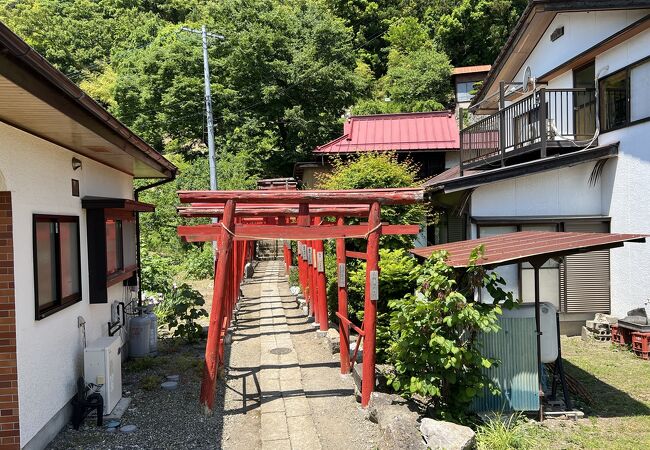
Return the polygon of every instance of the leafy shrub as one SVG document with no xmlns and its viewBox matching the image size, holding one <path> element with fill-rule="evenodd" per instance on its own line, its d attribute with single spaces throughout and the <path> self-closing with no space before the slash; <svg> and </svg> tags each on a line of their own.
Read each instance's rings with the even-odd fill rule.
<svg viewBox="0 0 650 450">
<path fill-rule="evenodd" d="M 193 342 L 199 339 L 202 333 L 202 326 L 196 322 L 199 318 L 208 316 L 207 311 L 202 306 L 206 303 L 200 292 L 185 283 L 179 286 L 173 285 L 164 292 L 162 301 L 157 305 L 154 311 L 160 324 L 166 326 L 172 332 L 174 337 L 182 338 L 189 342 Z"/>
<path fill-rule="evenodd" d="M 292 266 L 290 267 L 289 278 L 289 285 L 292 286 L 298 286 L 299 284 L 299 274 L 298 267 L 296 266 Z"/>
<path fill-rule="evenodd" d="M 176 269 L 171 258 L 166 257 L 154 252 L 148 251 L 143 246 L 142 253 L 142 267 L 141 271 L 142 279 L 142 289 L 149 292 L 162 293 L 168 286 L 171 280 L 176 273 Z"/>
<path fill-rule="evenodd" d="M 214 274 L 214 258 L 211 244 L 206 242 L 202 247 L 198 247 L 189 251 L 185 257 L 185 261 L 183 268 L 190 279 L 203 279 L 212 278 Z"/>
<path fill-rule="evenodd" d="M 400 161 L 396 154 L 384 153 L 369 153 L 345 160 L 335 160 L 333 172 L 319 177 L 319 188 L 331 189 L 397 188 L 414 186 L 417 181 L 418 166 L 408 160 Z M 413 236 L 381 236 L 379 289 L 381 294 L 378 304 L 377 353 L 378 361 L 382 361 L 387 344 L 388 311 L 388 300 L 402 298 L 405 294 L 414 290 L 415 282 L 409 275 L 416 261 L 405 252 L 413 246 Z M 348 274 L 348 313 L 350 318 L 360 324 L 363 319 L 365 281 L 365 262 L 348 258 L 346 267 Z M 381 214 L 382 221 L 396 224 L 403 223 L 423 223 L 425 216 L 425 209 L 422 204 L 408 206 L 382 207 Z M 327 296 L 329 309 L 332 314 L 331 319 L 336 320 L 334 312 L 338 310 L 337 268 L 334 241 L 328 241 L 326 245 L 326 257 L 325 266 L 328 283 Z M 365 251 L 366 241 L 362 239 L 346 240 L 347 249 Z M 351 224 L 359 220 L 350 220 Z"/>
<path fill-rule="evenodd" d="M 351 159 L 341 159 L 333 161 L 333 171 L 319 176 L 319 188 L 331 190 L 349 189 L 392 188 L 411 187 L 416 185 L 419 166 L 408 160 L 399 161 L 397 154 L 385 153 L 367 153 Z M 422 204 L 403 206 L 384 206 L 381 210 L 381 221 L 393 224 L 405 224 L 422 223 L 425 219 L 425 209 Z M 381 236 L 381 248 L 411 248 L 413 243 L 413 236 Z M 365 245 L 360 240 L 355 244 L 362 250 L 361 246 Z"/>
<path fill-rule="evenodd" d="M 387 380 L 394 390 L 407 397 L 416 394 L 425 397 L 437 415 L 443 417 L 462 418 L 473 398 L 483 391 L 484 386 L 497 391 L 481 369 L 490 367 L 498 361 L 482 356 L 476 337 L 479 332 L 488 333 L 499 331 L 498 318 L 502 311 L 501 307 L 512 308 L 515 304 L 512 294 L 503 290 L 504 280 L 493 272 L 489 273 L 474 263 L 483 253 L 483 247 L 477 247 L 472 253 L 469 267 L 463 272 L 457 272 L 446 263 L 447 254 L 443 252 L 434 253 L 425 263 L 414 270 L 417 281 L 416 293 L 406 295 L 403 299 L 391 301 L 390 328 L 391 345 L 388 349 L 388 360 L 395 366 L 395 371 Z M 486 288 L 494 299 L 493 305 L 474 301 L 474 292 L 482 287 Z"/>
<path fill-rule="evenodd" d="M 152 369 L 160 364 L 161 358 L 147 357 L 131 359 L 125 366 L 125 369 L 131 372 L 139 372 Z"/>
<path fill-rule="evenodd" d="M 392 250 L 380 249 L 379 272 L 379 287 L 380 297 L 377 303 L 376 357 L 378 362 L 384 362 L 386 358 L 386 351 L 389 345 L 390 334 L 388 329 L 390 324 L 389 303 L 394 300 L 399 300 L 416 289 L 415 279 L 412 274 L 417 264 L 416 260 L 403 249 Z M 366 262 L 358 262 L 349 273 L 348 288 L 348 295 L 349 313 L 354 314 L 359 323 L 363 320 L 366 268 Z"/>
<path fill-rule="evenodd" d="M 145 390 L 150 391 L 154 390 L 158 388 L 162 382 L 162 378 L 156 375 L 145 375 L 140 381 L 140 387 Z"/>
<path fill-rule="evenodd" d="M 478 450 L 496 450 L 527 449 L 532 448 L 534 443 L 527 431 L 527 424 L 524 418 L 519 414 L 512 414 L 506 418 L 499 416 L 495 416 L 488 418 L 484 424 L 478 427 L 476 436 Z"/>
</svg>

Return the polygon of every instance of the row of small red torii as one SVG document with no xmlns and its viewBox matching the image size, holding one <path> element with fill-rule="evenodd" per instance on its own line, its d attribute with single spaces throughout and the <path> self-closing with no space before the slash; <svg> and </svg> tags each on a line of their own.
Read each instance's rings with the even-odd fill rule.
<svg viewBox="0 0 650 450">
<path fill-rule="evenodd" d="M 191 191 L 179 191 L 180 202 L 190 204 L 179 208 L 179 214 L 184 217 L 202 217 L 221 218 L 221 222 L 207 225 L 178 226 L 178 235 L 191 242 L 217 241 L 217 257 L 215 263 L 215 279 L 200 398 L 205 414 L 212 414 L 218 369 L 224 364 L 224 338 L 239 296 L 239 289 L 246 262 L 252 260 L 254 240 L 272 239 L 298 242 L 298 265 L 300 282 L 310 313 L 323 331 L 328 330 L 329 322 L 326 294 L 324 239 L 336 239 L 336 250 L 338 274 L 338 310 L 340 342 L 341 373 L 348 373 L 356 357 L 359 342 L 363 338 L 362 406 L 366 408 L 375 384 L 376 303 L 379 298 L 378 280 L 379 270 L 379 240 L 381 235 L 416 234 L 420 231 L 420 225 L 387 225 L 381 223 L 381 206 L 414 204 L 423 201 L 423 191 L 417 188 L 324 191 L 323 190 Z M 364 321 L 361 327 L 354 325 L 348 318 L 345 238 L 367 238 L 366 253 L 347 252 L 347 256 L 367 259 L 364 311 Z M 350 327 L 358 333 L 357 346 L 351 359 L 349 352 L 349 335 Z M 367 218 L 366 224 L 346 225 L 345 218 Z M 284 257 L 288 268 L 292 261 L 291 249 L 284 243 Z"/>
</svg>

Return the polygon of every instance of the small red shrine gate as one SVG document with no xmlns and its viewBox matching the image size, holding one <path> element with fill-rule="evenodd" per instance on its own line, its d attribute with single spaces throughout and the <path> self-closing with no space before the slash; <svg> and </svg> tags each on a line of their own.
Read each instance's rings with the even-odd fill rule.
<svg viewBox="0 0 650 450">
<path fill-rule="evenodd" d="M 200 399 L 206 414 L 212 413 L 218 368 L 223 364 L 223 339 L 237 301 L 245 263 L 251 258 L 254 240 L 270 239 L 298 241 L 298 263 L 300 283 L 311 313 L 322 331 L 328 330 L 329 320 L 327 305 L 323 239 L 336 239 L 338 278 L 338 311 L 341 355 L 341 373 L 348 373 L 355 359 L 360 341 L 364 339 L 362 390 L 362 406 L 366 408 L 375 384 L 376 303 L 379 298 L 379 239 L 382 234 L 418 234 L 420 225 L 389 225 L 381 223 L 381 206 L 414 204 L 423 201 L 423 191 L 418 188 L 331 191 L 327 190 L 189 191 L 179 191 L 180 201 L 191 205 L 178 208 L 182 217 L 220 217 L 223 221 L 207 225 L 178 226 L 178 234 L 189 241 L 217 241 L 218 256 L 215 263 L 215 280 Z M 364 310 L 364 321 L 360 329 L 347 318 L 347 283 L 345 265 L 346 257 L 345 238 L 367 238 L 367 253 L 347 252 L 348 256 L 365 258 L 367 262 Z M 350 327 L 360 335 L 351 361 L 349 353 L 349 331 Z M 367 224 L 345 225 L 345 217 L 367 218 Z M 291 252 L 285 244 L 284 252 L 285 262 L 290 265 Z M 333 218 L 336 222 L 328 222 L 325 218 Z"/>
</svg>

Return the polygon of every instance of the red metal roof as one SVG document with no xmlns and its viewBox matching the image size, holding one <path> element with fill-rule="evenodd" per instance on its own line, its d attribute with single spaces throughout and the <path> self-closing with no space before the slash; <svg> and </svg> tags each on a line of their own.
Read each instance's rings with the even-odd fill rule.
<svg viewBox="0 0 650 450">
<path fill-rule="evenodd" d="M 398 151 L 459 150 L 459 129 L 453 113 L 449 111 L 391 114 L 363 116 L 352 116 L 345 123 L 343 136 L 315 149 L 313 153 L 349 153 L 379 151 Z"/>
<path fill-rule="evenodd" d="M 492 65 L 478 65 L 474 66 L 455 67 L 452 71 L 452 75 L 457 75 L 475 73 L 483 73 L 483 72 L 487 73 L 490 69 Z"/>
<path fill-rule="evenodd" d="M 412 249 L 411 253 L 421 257 L 428 258 L 433 252 L 445 250 L 449 253 L 447 263 L 454 267 L 467 267 L 471 253 L 478 245 L 483 245 L 485 252 L 483 257 L 477 261 L 477 265 L 495 266 L 531 260 L 531 258 L 544 256 L 550 258 L 622 246 L 626 242 L 645 242 L 646 235 L 636 234 L 553 232 L 530 231 L 511 233 L 484 238 Z"/>
</svg>

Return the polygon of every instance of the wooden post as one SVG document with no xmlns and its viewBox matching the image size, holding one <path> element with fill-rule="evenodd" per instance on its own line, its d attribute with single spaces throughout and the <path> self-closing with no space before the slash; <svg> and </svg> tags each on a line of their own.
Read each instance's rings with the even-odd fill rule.
<svg viewBox="0 0 650 450">
<path fill-rule="evenodd" d="M 310 286 L 311 298 L 312 314 L 316 323 L 319 323 L 319 316 L 320 312 L 316 269 L 315 244 L 315 241 L 309 241 L 309 259 L 311 263 L 309 267 L 310 277 Z"/>
<path fill-rule="evenodd" d="M 347 282 L 345 245 L 345 239 L 336 239 L 338 297 L 338 312 L 341 317 L 347 319 L 348 315 Z M 341 374 L 348 374 L 350 370 L 349 339 L 349 325 L 340 318 L 339 319 L 340 350 Z M 344 220 L 342 216 L 337 219 L 337 225 L 344 225 Z"/>
<path fill-rule="evenodd" d="M 228 265 L 232 251 L 233 236 L 225 228 L 233 228 L 236 204 L 232 199 L 225 202 L 224 210 L 223 225 L 220 236 L 219 255 L 216 263 L 215 272 L 213 297 L 205 356 L 205 363 L 200 395 L 200 400 L 204 414 L 211 415 L 213 410 L 217 376 L 219 345 L 221 333 L 222 319 L 224 302 L 226 298 L 226 280 L 228 276 Z"/>
<path fill-rule="evenodd" d="M 285 241 L 286 255 L 286 261 L 287 275 L 290 275 L 291 268 L 293 260 L 293 254 L 291 246 L 290 241 Z"/>
<path fill-rule="evenodd" d="M 377 308 L 376 304 L 379 298 L 378 286 L 379 272 L 379 240 L 381 233 L 380 225 L 381 221 L 380 204 L 376 202 L 371 205 L 368 222 L 369 235 L 367 241 L 366 289 L 365 293 L 364 314 L 364 332 L 362 387 L 362 396 L 361 403 L 363 408 L 367 407 L 375 384 L 376 321 L 377 312 Z"/>
<path fill-rule="evenodd" d="M 306 241 L 302 241 L 302 250 L 301 254 L 302 264 L 301 270 L 302 282 L 302 289 L 303 295 L 308 306 L 308 311 L 311 310 L 309 297 L 310 293 L 309 282 L 309 275 L 306 252 Z M 297 220 L 297 226 L 305 227 L 310 225 L 309 214 L 309 205 L 305 203 L 302 203 L 298 205 L 299 213 Z"/>
<path fill-rule="evenodd" d="M 323 240 L 317 240 L 315 243 L 315 250 L 316 258 L 315 271 L 317 279 L 317 288 L 318 298 L 319 316 L 320 320 L 319 322 L 321 331 L 327 331 L 329 327 L 329 322 L 326 287 L 327 284 L 325 271 L 324 248 Z"/>
</svg>

